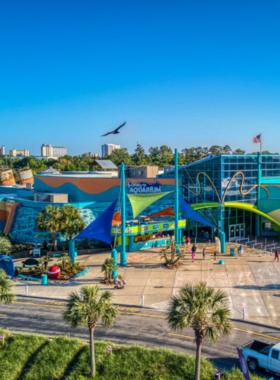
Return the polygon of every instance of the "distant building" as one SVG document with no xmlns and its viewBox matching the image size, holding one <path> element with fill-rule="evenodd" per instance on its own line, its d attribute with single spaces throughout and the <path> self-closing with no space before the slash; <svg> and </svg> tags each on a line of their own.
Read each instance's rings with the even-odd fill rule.
<svg viewBox="0 0 280 380">
<path fill-rule="evenodd" d="M 23 150 L 19 150 L 13 149 L 9 151 L 9 156 L 11 157 L 15 157 L 19 156 L 28 157 L 29 155 L 29 150 L 25 149 Z"/>
<path fill-rule="evenodd" d="M 157 166 L 150 166 L 146 165 L 148 166 L 126 166 L 125 169 L 125 174 L 126 178 L 155 178 L 159 173 L 159 167 Z M 118 170 L 119 178 L 121 175 L 121 169 L 119 166 Z"/>
<path fill-rule="evenodd" d="M 106 156 L 107 154 L 108 156 L 116 149 L 120 149 L 121 147 L 120 145 L 110 144 L 103 144 L 101 148 L 102 148 L 102 157 Z"/>
<path fill-rule="evenodd" d="M 91 152 L 86 153 L 86 151 L 83 155 L 87 156 L 86 157 L 98 158 L 101 156 L 99 154 L 95 153 L 92 154 Z"/>
<path fill-rule="evenodd" d="M 45 145 L 44 143 L 41 147 L 41 155 L 42 157 L 57 158 L 67 155 L 67 148 L 65 147 L 58 147 L 52 146 L 51 144 Z"/>
<path fill-rule="evenodd" d="M 5 147 L 3 144 L 2 147 L 0 149 L 0 156 L 5 156 Z"/>
</svg>

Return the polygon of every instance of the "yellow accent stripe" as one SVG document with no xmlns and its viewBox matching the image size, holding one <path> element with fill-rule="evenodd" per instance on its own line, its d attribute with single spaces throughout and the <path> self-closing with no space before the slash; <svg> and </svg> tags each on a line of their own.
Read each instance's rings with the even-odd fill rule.
<svg viewBox="0 0 280 380">
<path fill-rule="evenodd" d="M 167 333 L 167 335 L 175 336 L 182 337 L 194 340 L 196 338 L 192 337 L 183 335 L 171 333 Z"/>
<path fill-rule="evenodd" d="M 3 314 L 0 314 L 0 316 L 5 317 L 7 316 Z"/>
<path fill-rule="evenodd" d="M 280 341 L 280 338 L 278 338 L 271 336 L 255 332 L 247 330 L 236 328 L 232 328 L 235 330 L 244 332 L 249 333 L 260 336 L 276 340 Z"/>
</svg>

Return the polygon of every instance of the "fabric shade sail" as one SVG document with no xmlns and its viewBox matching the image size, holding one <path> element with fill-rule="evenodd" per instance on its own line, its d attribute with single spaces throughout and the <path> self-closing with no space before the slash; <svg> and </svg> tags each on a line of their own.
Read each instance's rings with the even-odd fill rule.
<svg viewBox="0 0 280 380">
<path fill-rule="evenodd" d="M 182 211 L 182 216 L 187 219 L 190 219 L 203 224 L 212 228 L 215 228 L 215 226 L 214 226 L 210 223 L 190 206 L 181 196 L 180 198 L 181 205 Z"/>
<path fill-rule="evenodd" d="M 112 225 L 117 225 L 121 224 L 122 220 L 121 219 L 121 215 L 119 210 L 118 212 L 116 212 L 113 216 Z"/>
<path fill-rule="evenodd" d="M 143 218 L 143 219 L 159 217 L 170 216 L 175 216 L 174 212 L 173 211 L 173 206 L 171 206 L 169 207 L 164 209 L 158 212 L 148 215 L 144 217 Z"/>
<path fill-rule="evenodd" d="M 77 234 L 76 239 L 79 238 L 91 238 L 102 241 L 110 245 L 111 245 L 111 229 L 113 217 L 117 201 L 117 199 L 101 214 L 89 225 L 78 235 Z"/>
<path fill-rule="evenodd" d="M 164 196 L 168 194 L 170 194 L 170 192 L 163 192 L 165 193 L 149 194 L 138 194 L 140 195 L 131 194 L 127 195 L 131 204 L 133 213 L 133 217 L 135 218 L 145 209 L 153 203 Z"/>
</svg>

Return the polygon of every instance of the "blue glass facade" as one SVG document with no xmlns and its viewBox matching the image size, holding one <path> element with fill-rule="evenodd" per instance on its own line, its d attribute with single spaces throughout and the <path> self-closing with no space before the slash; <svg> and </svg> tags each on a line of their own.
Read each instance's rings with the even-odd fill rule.
<svg viewBox="0 0 280 380">
<path fill-rule="evenodd" d="M 249 211 L 247 206 L 258 207 L 262 196 L 267 197 L 268 192 L 263 191 L 258 185 L 262 184 L 266 180 L 275 183 L 280 183 L 280 155 L 234 155 L 221 155 L 219 156 L 212 156 L 193 163 L 184 167 L 179 168 L 180 188 L 180 193 L 188 203 L 196 205 L 202 203 L 206 204 L 204 209 L 198 211 L 211 222 L 215 220 L 217 226 L 221 215 L 217 207 L 212 209 L 209 203 L 223 203 L 227 206 L 224 210 L 222 217 L 225 231 L 227 238 L 233 237 L 234 235 L 238 234 L 242 237 L 246 235 L 262 235 L 262 223 L 266 219 Z M 158 177 L 170 178 L 174 177 L 174 171 L 171 171 Z M 194 227 L 194 223 L 189 222 L 190 229 Z M 229 204 L 236 203 L 236 207 L 229 207 Z M 280 195 L 279 197 L 279 209 L 280 207 Z M 200 230 L 204 226 L 199 226 Z"/>
</svg>

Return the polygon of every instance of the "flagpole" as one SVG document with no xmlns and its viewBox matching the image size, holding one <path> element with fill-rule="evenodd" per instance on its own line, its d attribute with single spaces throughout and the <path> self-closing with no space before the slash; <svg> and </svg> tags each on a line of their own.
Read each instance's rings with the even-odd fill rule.
<svg viewBox="0 0 280 380">
<path fill-rule="evenodd" d="M 260 148 L 261 162 L 262 160 L 262 132 L 260 132 Z"/>
</svg>

